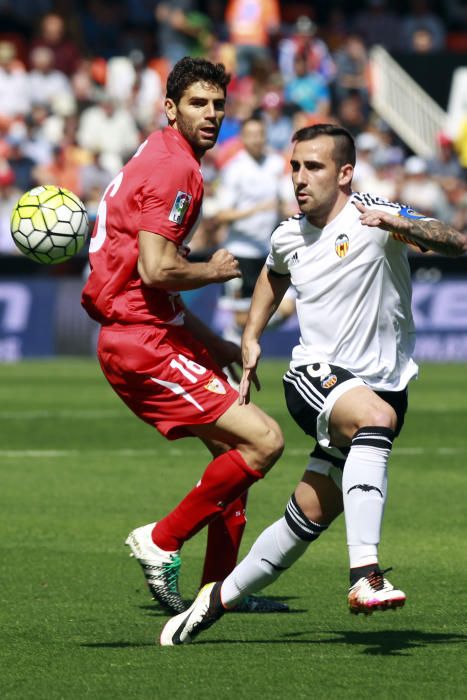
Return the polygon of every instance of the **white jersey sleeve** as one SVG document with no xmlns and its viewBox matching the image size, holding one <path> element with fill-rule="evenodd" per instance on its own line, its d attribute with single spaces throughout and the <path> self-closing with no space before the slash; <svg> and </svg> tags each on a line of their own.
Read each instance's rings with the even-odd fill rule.
<svg viewBox="0 0 467 700">
<path fill-rule="evenodd" d="M 374 194 L 357 192 L 353 194 L 353 199 L 359 202 L 369 209 L 375 209 L 384 211 L 390 214 L 413 220 L 423 220 L 428 221 L 435 220 L 416 211 L 406 204 L 392 202 L 387 199 Z M 422 252 L 426 252 L 427 249 L 414 243 L 401 234 L 392 231 L 389 235 L 395 240 L 408 245 L 413 245 Z"/>
<path fill-rule="evenodd" d="M 269 253 L 266 260 L 266 268 L 279 275 L 290 275 L 289 265 L 290 253 L 287 246 L 283 246 L 283 230 L 285 227 L 293 229 L 294 225 L 298 229 L 298 221 L 304 217 L 300 214 L 290 218 L 280 223 L 278 227 L 274 230 L 271 236 L 271 244 Z"/>
</svg>

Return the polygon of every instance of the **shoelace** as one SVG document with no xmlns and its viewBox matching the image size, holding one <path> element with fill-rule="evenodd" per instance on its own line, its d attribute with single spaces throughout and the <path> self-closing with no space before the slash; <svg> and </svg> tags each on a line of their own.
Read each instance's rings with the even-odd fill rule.
<svg viewBox="0 0 467 700">
<path fill-rule="evenodd" d="M 367 579 L 371 587 L 375 590 L 383 590 L 385 585 L 384 575 L 388 572 L 392 570 L 392 566 L 388 568 L 383 570 L 376 570 L 370 573 L 367 577 Z"/>
<path fill-rule="evenodd" d="M 172 555 L 170 563 L 164 563 L 162 569 L 163 567 L 164 574 L 167 584 L 168 588 L 171 592 L 178 593 L 178 582 L 179 572 L 181 565 L 181 559 L 179 555 Z"/>
</svg>

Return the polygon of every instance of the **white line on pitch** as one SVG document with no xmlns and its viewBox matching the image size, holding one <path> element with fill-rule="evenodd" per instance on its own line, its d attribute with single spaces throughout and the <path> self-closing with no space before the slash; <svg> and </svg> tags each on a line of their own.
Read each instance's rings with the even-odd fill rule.
<svg viewBox="0 0 467 700">
<path fill-rule="evenodd" d="M 171 457 L 187 457 L 187 450 L 183 449 L 163 446 L 162 448 L 144 449 L 123 448 L 119 449 L 75 449 L 6 449 L 0 450 L 0 457 L 9 458 L 55 458 L 72 457 L 93 454 L 105 456 L 106 455 L 120 457 L 157 456 L 161 453 Z M 465 453 L 465 448 L 453 448 L 443 447 L 432 449 L 420 447 L 405 447 L 393 449 L 394 455 L 428 455 L 447 456 Z M 285 451 L 285 455 L 306 457 L 310 451 L 306 449 L 291 448 Z M 207 458 L 207 452 L 190 451 L 191 455 Z"/>
<path fill-rule="evenodd" d="M 80 410 L 65 409 L 61 410 L 36 410 L 9 412 L 4 411 L 0 412 L 0 420 L 31 420 L 55 418 L 86 419 L 97 419 L 114 418 L 128 415 L 125 411 L 118 411 L 114 409 L 90 410 L 86 409 Z"/>
</svg>

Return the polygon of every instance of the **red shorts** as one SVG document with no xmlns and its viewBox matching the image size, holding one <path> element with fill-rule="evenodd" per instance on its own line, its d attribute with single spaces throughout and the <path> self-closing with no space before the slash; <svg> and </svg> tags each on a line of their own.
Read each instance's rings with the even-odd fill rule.
<svg viewBox="0 0 467 700">
<path fill-rule="evenodd" d="M 101 328 L 98 344 L 98 357 L 104 374 L 114 390 L 136 415 L 159 430 L 166 437 L 171 440 L 192 435 L 186 426 L 213 423 L 238 399 L 238 393 L 228 382 L 225 375 L 202 344 L 185 328 L 176 326 L 158 327 L 143 324 L 128 326 L 116 324 Z"/>
</svg>

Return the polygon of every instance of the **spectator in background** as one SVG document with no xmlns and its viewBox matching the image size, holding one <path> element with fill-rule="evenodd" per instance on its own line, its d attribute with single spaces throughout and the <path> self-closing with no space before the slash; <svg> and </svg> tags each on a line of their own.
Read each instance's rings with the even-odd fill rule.
<svg viewBox="0 0 467 700">
<path fill-rule="evenodd" d="M 86 108 L 93 105 L 96 101 L 102 86 L 99 87 L 93 75 L 94 67 L 94 61 L 89 58 L 83 58 L 79 63 L 76 71 L 71 77 L 71 83 L 74 96 L 77 106 L 77 110 L 80 114 Z"/>
<path fill-rule="evenodd" d="M 107 58 L 121 53 L 121 44 L 124 39 L 124 35 L 122 31 L 124 13 L 125 9 L 124 3 L 119 0 L 88 0 L 85 5 L 85 9 L 81 15 L 83 38 L 88 52 L 92 55 Z"/>
<path fill-rule="evenodd" d="M 161 79 L 157 71 L 147 65 L 143 52 L 139 50 L 132 50 L 128 56 L 118 56 L 111 58 L 107 63 L 105 92 L 113 99 L 127 106 L 131 112 L 137 124 L 141 127 L 145 127 L 151 130 L 154 126 L 156 118 L 162 109 L 163 95 Z"/>
<path fill-rule="evenodd" d="M 428 170 L 427 161 L 418 156 L 414 155 L 407 158 L 404 167 L 404 178 L 399 189 L 398 196 L 398 200 L 405 202 L 411 207 L 418 211 L 423 211 L 426 216 L 432 216 L 436 218 L 449 219 L 449 209 L 446 197 L 441 187 L 431 176 Z"/>
<path fill-rule="evenodd" d="M 294 105 L 300 109 L 310 114 L 318 115 L 324 119 L 328 117 L 330 111 L 330 90 L 323 78 L 318 73 L 308 72 L 307 61 L 306 56 L 302 54 L 297 54 L 294 59 L 294 77 L 285 85 L 284 94 L 287 103 Z"/>
<path fill-rule="evenodd" d="M 280 77 L 275 69 L 275 65 L 273 59 L 265 56 L 263 57 L 258 56 L 252 59 L 250 73 L 240 77 L 234 74 L 229 87 L 229 99 L 235 99 L 235 109 L 238 117 L 243 121 L 250 116 L 257 110 L 260 109 L 262 100 L 266 93 L 277 88 L 282 82 Z"/>
<path fill-rule="evenodd" d="M 224 247 L 237 258 L 243 278 L 229 281 L 225 286 L 234 316 L 233 327 L 227 330 L 226 337 L 230 340 L 239 341 L 244 327 L 253 290 L 269 249 L 270 234 L 281 217 L 280 187 L 285 168 L 285 161 L 281 155 L 268 151 L 265 125 L 260 118 L 252 117 L 243 123 L 240 136 L 243 148 L 228 164 L 221 174 L 221 180 L 218 195 L 217 221 L 221 224 L 226 224 L 228 229 Z"/>
<path fill-rule="evenodd" d="M 18 59 L 15 45 L 12 41 L 0 41 L 0 116 L 10 118 L 20 115 L 25 115 L 28 111 L 30 106 L 27 85 L 27 76 L 24 65 Z"/>
<path fill-rule="evenodd" d="M 33 187 L 35 183 L 32 173 L 35 164 L 32 158 L 25 154 L 23 137 L 18 134 L 13 133 L 7 137 L 8 150 L 6 155 L 9 165 L 14 177 L 14 184 L 20 193 L 26 192 Z"/>
<path fill-rule="evenodd" d="M 292 126 L 292 120 L 290 116 L 284 112 L 284 107 L 285 103 L 282 91 L 270 91 L 265 94 L 261 103 L 261 110 L 262 118 L 266 128 L 266 139 L 268 146 L 278 151 L 283 152 L 291 144 Z"/>
<path fill-rule="evenodd" d="M 406 48 L 416 54 L 427 54 L 432 53 L 435 51 L 433 39 L 432 35 L 427 29 L 420 28 L 415 31 L 411 37 L 411 42 Z"/>
<path fill-rule="evenodd" d="M 107 186 L 113 177 L 113 173 L 108 170 L 105 165 L 105 161 L 98 152 L 88 154 L 91 156 L 89 162 L 82 164 L 79 168 L 79 177 L 81 188 L 81 195 L 91 220 L 95 219 L 100 200 Z"/>
<path fill-rule="evenodd" d="M 55 68 L 70 77 L 77 68 L 80 60 L 80 52 L 77 44 L 68 34 L 67 28 L 64 18 L 60 15 L 54 12 L 50 12 L 43 16 L 39 24 L 39 29 L 37 38 L 32 43 L 32 49 L 39 47 L 43 47 L 52 51 L 54 59 L 53 63 Z"/>
<path fill-rule="evenodd" d="M 283 80 L 287 82 L 295 77 L 295 56 L 300 55 L 305 58 L 307 71 L 311 73 L 319 74 L 326 84 L 330 84 L 334 78 L 336 69 L 333 59 L 325 42 L 317 36 L 317 25 L 307 16 L 303 15 L 298 18 L 292 35 L 281 40 L 278 45 L 278 61 Z"/>
<path fill-rule="evenodd" d="M 420 44 L 420 33 L 424 35 L 428 34 L 430 38 L 431 51 L 435 52 L 443 49 L 445 45 L 445 27 L 440 17 L 433 12 L 428 0 L 410 0 L 410 6 L 409 13 L 402 20 L 403 43 L 404 47 L 413 49 Z M 417 41 L 417 33 L 419 37 Z"/>
<path fill-rule="evenodd" d="M 369 108 L 369 64 L 367 51 L 364 43 L 361 37 L 356 34 L 349 34 L 345 39 L 340 49 L 337 50 L 334 56 L 336 71 L 335 79 L 333 85 L 333 90 L 337 101 L 339 102 L 350 94 L 355 92 L 359 94 L 365 109 L 365 113 L 368 114 Z"/>
<path fill-rule="evenodd" d="M 369 48 L 376 44 L 380 44 L 390 51 L 404 48 L 401 38 L 402 25 L 399 17 L 388 5 L 387 0 L 367 0 L 367 7 L 356 14 L 352 29 L 356 33 L 361 36 L 366 46 Z"/>
<path fill-rule="evenodd" d="M 82 147 L 92 152 L 97 152 L 105 156 L 107 165 L 115 174 L 120 168 L 125 160 L 133 154 L 140 142 L 140 136 L 134 118 L 126 107 L 118 105 L 116 101 L 103 92 L 100 96 L 100 102 L 87 108 L 80 115 L 78 127 L 77 140 Z"/>
<path fill-rule="evenodd" d="M 446 180 L 451 178 L 462 179 L 462 168 L 460 164 L 459 159 L 455 151 L 453 141 L 449 135 L 444 132 L 440 132 L 437 137 L 437 149 L 436 156 L 427 161 L 428 170 L 432 177 L 436 178 L 441 184 Z"/>
<path fill-rule="evenodd" d="M 344 98 L 336 105 L 336 116 L 339 123 L 355 137 L 367 128 L 368 120 L 365 111 L 365 106 L 359 93 L 357 92 L 350 92 L 348 96 Z"/>
<path fill-rule="evenodd" d="M 373 157 L 380 145 L 378 138 L 372 132 L 362 132 L 355 138 L 356 156 L 356 161 L 354 169 L 353 184 L 355 190 L 360 191 L 372 192 L 375 191 L 367 186 L 367 182 L 374 182 L 375 178 L 375 168 L 373 162 Z"/>
<path fill-rule="evenodd" d="M 236 71 L 238 76 L 244 76 L 250 73 L 254 60 L 267 58 L 271 56 L 270 47 L 280 28 L 280 5 L 279 0 L 227 0 L 225 15 L 225 20 L 228 32 L 229 40 L 236 48 Z"/>
<path fill-rule="evenodd" d="M 350 19 L 348 15 L 344 10 L 343 7 L 330 7 L 328 13 L 326 23 L 321 29 L 320 34 L 323 40 L 331 53 L 337 51 L 344 42 L 350 31 Z"/>
<path fill-rule="evenodd" d="M 49 109 L 42 105 L 37 105 L 32 107 L 24 122 L 15 124 L 19 133 L 24 129 L 24 153 L 32 159 L 36 165 L 48 163 L 52 159 L 53 153 L 53 145 L 48 128 L 48 121 L 50 114 Z"/>
<path fill-rule="evenodd" d="M 58 95 L 63 96 L 71 96 L 72 92 L 70 83 L 66 75 L 61 71 L 56 69 L 54 62 L 54 54 L 52 50 L 45 46 L 38 46 L 30 52 L 30 70 L 27 75 L 29 95 L 31 104 L 40 104 L 49 106 L 54 98 Z"/>
<path fill-rule="evenodd" d="M 36 166 L 33 170 L 33 177 L 36 184 L 48 184 L 62 186 L 72 191 L 80 197 L 82 196 L 79 165 L 74 157 L 73 149 L 67 146 L 56 146 L 53 150 L 53 156 L 50 162 Z"/>
<path fill-rule="evenodd" d="M 210 23 L 208 18 L 198 12 L 194 0 L 172 0 L 168 2 L 159 2 L 155 8 L 155 16 L 157 21 L 156 38 L 156 46 L 158 53 L 168 61 L 170 68 L 183 57 L 189 55 L 199 55 L 208 49 L 211 43 Z"/>
<path fill-rule="evenodd" d="M 19 252 L 13 241 L 10 230 L 10 220 L 12 210 L 22 192 L 16 186 L 14 172 L 7 158 L 9 150 L 8 145 L 4 142 L 0 142 L 0 254 L 15 254 Z"/>
</svg>

